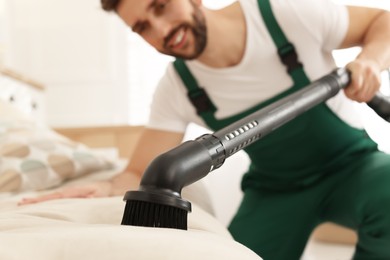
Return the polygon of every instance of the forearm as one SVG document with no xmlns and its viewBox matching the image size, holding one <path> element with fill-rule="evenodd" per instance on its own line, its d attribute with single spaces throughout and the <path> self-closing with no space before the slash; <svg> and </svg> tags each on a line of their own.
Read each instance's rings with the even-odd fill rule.
<svg viewBox="0 0 390 260">
<path fill-rule="evenodd" d="M 374 61 L 378 66 L 382 70 L 386 69 L 390 67 L 390 12 L 382 11 L 376 18 L 373 22 L 368 28 L 366 33 L 362 41 L 362 50 L 357 59 L 368 60 Z"/>
<path fill-rule="evenodd" d="M 183 133 L 169 132 L 145 128 L 138 141 L 135 151 L 136 151 L 129 159 L 129 163 L 125 170 L 120 174 L 112 179 L 111 180 L 111 189 L 110 196 L 123 195 L 129 190 L 134 190 L 138 189 L 142 176 L 151 161 L 160 154 L 169 150 L 181 143 L 184 135 Z"/>
<path fill-rule="evenodd" d="M 136 173 L 126 170 L 127 171 L 123 172 L 111 179 L 111 189 L 110 196 L 119 196 L 123 195 L 129 190 L 133 190 L 138 189 L 140 181 L 140 175 Z"/>
</svg>

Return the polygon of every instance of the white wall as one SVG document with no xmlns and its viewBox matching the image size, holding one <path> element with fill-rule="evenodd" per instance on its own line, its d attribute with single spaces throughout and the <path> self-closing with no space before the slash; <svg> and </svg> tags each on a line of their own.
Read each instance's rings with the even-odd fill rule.
<svg viewBox="0 0 390 260">
<path fill-rule="evenodd" d="M 5 0 L 0 0 L 0 65 L 1 67 L 3 63 L 3 59 L 5 48 L 4 50 L 5 34 L 5 25 L 4 12 L 4 8 Z"/>
<path fill-rule="evenodd" d="M 0 39 L 0 59 L 2 49 L 6 50 L 4 57 L 4 65 L 44 83 L 47 87 L 47 120 L 50 125 L 59 127 L 126 124 L 144 124 L 148 116 L 148 109 L 154 87 L 164 71 L 164 66 L 172 59 L 159 55 L 136 36 L 131 34 L 128 29 L 116 15 L 110 15 L 101 10 L 99 0 L 1 0 L 0 5 L 5 3 L 4 8 L 0 8 L 6 21 L 0 29 L 0 38 L 3 34 L 5 39 Z M 205 0 L 206 4 L 213 8 L 218 8 L 235 0 Z"/>
<path fill-rule="evenodd" d="M 56 126 L 126 124 L 128 120 L 128 62 L 126 53 L 128 49 L 126 43 L 128 30 L 115 15 L 109 15 L 101 10 L 99 0 L 14 0 L 6 2 L 5 13 L 7 20 L 7 26 L 5 46 L 7 51 L 4 60 L 5 66 L 14 69 L 40 81 L 47 86 L 47 96 L 48 120 L 50 124 Z"/>
</svg>

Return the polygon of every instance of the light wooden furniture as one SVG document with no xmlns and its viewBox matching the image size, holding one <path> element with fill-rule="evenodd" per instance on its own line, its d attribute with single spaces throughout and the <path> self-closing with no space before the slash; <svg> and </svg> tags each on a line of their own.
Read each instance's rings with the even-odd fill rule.
<svg viewBox="0 0 390 260">
<path fill-rule="evenodd" d="M 37 120 L 38 122 L 45 123 L 46 118 L 45 97 L 45 86 L 30 78 L 15 71 L 1 67 L 0 68 L 0 100 L 4 102 L 4 101 L 10 104 L 26 115 Z"/>
<path fill-rule="evenodd" d="M 45 89 L 44 85 L 30 78 L 15 71 L 5 68 L 0 68 L 0 74 L 6 76 L 23 83 L 34 88 L 39 91 L 44 91 Z"/>
<path fill-rule="evenodd" d="M 317 227 L 317 228 L 312 235 L 313 239 L 324 242 L 333 243 L 349 244 L 353 245 L 356 244 L 357 240 L 357 236 L 355 231 L 346 228 L 332 223 L 325 223 Z"/>
<path fill-rule="evenodd" d="M 94 148 L 106 148 L 113 147 L 118 148 L 119 156 L 126 159 L 130 157 L 134 150 L 137 141 L 144 127 L 142 126 L 104 126 L 100 127 L 74 128 L 60 128 L 54 129 L 59 133 L 75 141 L 80 142 Z"/>
</svg>

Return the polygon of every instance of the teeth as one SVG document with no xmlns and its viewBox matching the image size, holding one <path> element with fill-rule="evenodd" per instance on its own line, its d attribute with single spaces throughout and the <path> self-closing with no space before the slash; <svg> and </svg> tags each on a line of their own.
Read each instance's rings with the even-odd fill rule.
<svg viewBox="0 0 390 260">
<path fill-rule="evenodd" d="M 178 34 L 175 40 L 174 45 L 175 45 L 179 44 L 182 40 L 184 36 L 184 32 L 182 29 Z"/>
</svg>

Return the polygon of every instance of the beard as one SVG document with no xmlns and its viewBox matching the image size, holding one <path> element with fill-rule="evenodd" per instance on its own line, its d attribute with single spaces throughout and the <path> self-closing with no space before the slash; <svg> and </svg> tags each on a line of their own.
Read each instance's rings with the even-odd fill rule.
<svg viewBox="0 0 390 260">
<path fill-rule="evenodd" d="M 194 8 L 194 12 L 192 16 L 193 20 L 192 24 L 188 23 L 184 23 L 175 28 L 170 34 L 166 37 L 164 45 L 164 51 L 161 51 L 161 53 L 179 58 L 190 60 L 196 59 L 201 55 L 205 48 L 207 43 L 207 30 L 205 17 L 199 8 L 193 4 Z M 185 55 L 186 54 L 179 54 L 171 51 L 168 45 L 169 40 L 176 32 L 183 28 L 187 31 L 192 32 L 194 39 L 194 49 L 193 53 Z"/>
</svg>

